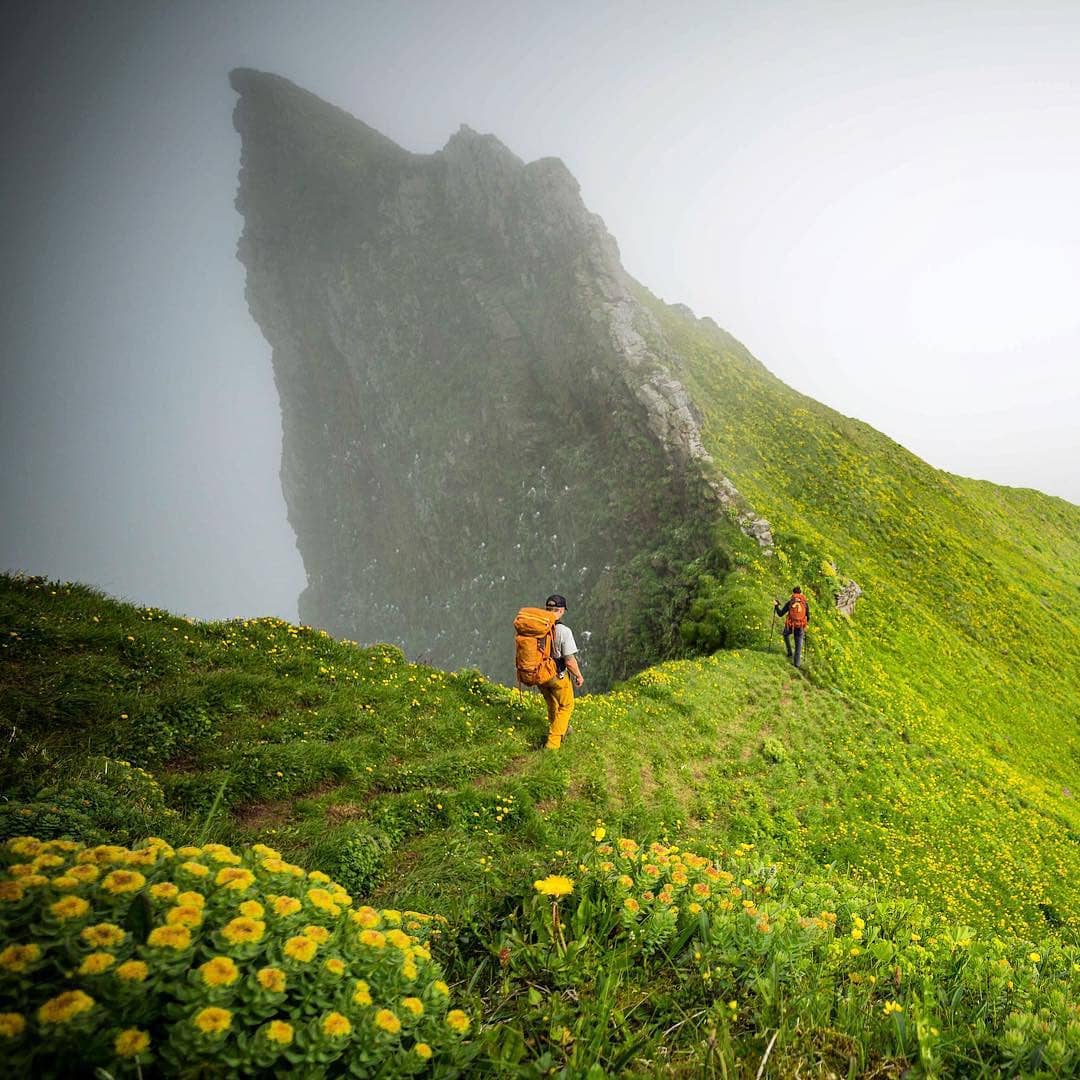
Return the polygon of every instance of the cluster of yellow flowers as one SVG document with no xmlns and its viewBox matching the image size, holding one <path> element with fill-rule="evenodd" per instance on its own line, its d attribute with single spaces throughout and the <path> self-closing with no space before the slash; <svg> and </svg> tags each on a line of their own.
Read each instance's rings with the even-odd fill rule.
<svg viewBox="0 0 1080 1080">
<path fill-rule="evenodd" d="M 356 906 L 343 888 L 319 871 L 306 872 L 261 843 L 239 852 L 217 843 L 175 848 L 155 837 L 134 848 L 19 837 L 0 848 L 0 1055 L 28 1074 L 29 1070 L 66 1057 L 88 1067 L 154 1063 L 168 1074 L 195 1060 L 220 1061 L 254 1070 L 344 1059 L 375 1071 L 391 1058 L 411 1061 L 410 1074 L 434 1063 L 454 1064 L 472 1024 L 464 1010 L 450 1008 L 450 990 L 429 948 L 445 920 L 415 912 Z"/>
</svg>

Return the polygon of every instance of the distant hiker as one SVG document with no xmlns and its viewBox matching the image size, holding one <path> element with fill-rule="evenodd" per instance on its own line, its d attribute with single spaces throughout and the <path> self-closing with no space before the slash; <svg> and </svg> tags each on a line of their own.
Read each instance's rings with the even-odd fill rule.
<svg viewBox="0 0 1080 1080">
<path fill-rule="evenodd" d="M 538 687 L 548 707 L 549 731 L 546 749 L 558 749 L 568 731 L 570 717 L 574 707 L 574 694 L 568 670 L 575 686 L 580 687 L 584 681 L 576 660 L 577 647 L 571 629 L 560 622 L 566 610 L 566 599 L 559 594 L 554 594 L 546 600 L 544 609 L 522 608 L 515 620 L 516 672 L 519 684 Z"/>
<path fill-rule="evenodd" d="M 810 613 L 808 603 L 799 586 L 794 586 L 789 600 L 781 608 L 779 599 L 774 599 L 774 613 L 778 616 L 786 616 L 783 634 L 787 655 L 797 669 L 801 667 L 801 662 L 805 630 L 810 620 Z M 792 648 L 791 639 L 794 634 L 794 654 Z"/>
</svg>

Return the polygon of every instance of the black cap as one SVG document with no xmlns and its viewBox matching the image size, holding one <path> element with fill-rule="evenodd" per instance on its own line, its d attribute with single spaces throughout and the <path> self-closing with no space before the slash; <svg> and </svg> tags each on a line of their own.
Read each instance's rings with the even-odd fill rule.
<svg viewBox="0 0 1080 1080">
<path fill-rule="evenodd" d="M 552 608 L 567 608 L 566 598 L 559 594 L 552 594 L 545 600 L 545 607 Z"/>
<path fill-rule="evenodd" d="M 801 590 L 800 586 L 796 585 L 792 588 L 792 594 L 801 594 L 802 590 Z"/>
</svg>

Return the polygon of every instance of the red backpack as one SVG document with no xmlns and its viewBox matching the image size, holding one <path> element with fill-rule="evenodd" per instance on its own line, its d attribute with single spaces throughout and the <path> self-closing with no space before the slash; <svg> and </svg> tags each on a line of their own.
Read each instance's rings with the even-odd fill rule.
<svg viewBox="0 0 1080 1080">
<path fill-rule="evenodd" d="M 793 594 L 789 603 L 788 613 L 786 619 L 786 627 L 796 629 L 803 629 L 808 625 L 807 612 L 807 603 L 802 594 Z"/>
<path fill-rule="evenodd" d="M 514 620 L 515 638 L 515 660 L 517 680 L 521 685 L 536 686 L 556 678 L 557 667 L 553 657 L 554 643 L 554 629 L 558 617 L 555 612 L 537 608 L 523 607 Z"/>
</svg>

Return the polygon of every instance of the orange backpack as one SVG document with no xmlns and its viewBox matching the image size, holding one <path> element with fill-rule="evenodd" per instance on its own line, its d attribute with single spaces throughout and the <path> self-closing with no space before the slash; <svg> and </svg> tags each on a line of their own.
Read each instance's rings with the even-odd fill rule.
<svg viewBox="0 0 1080 1080">
<path fill-rule="evenodd" d="M 802 594 L 793 594 L 789 604 L 789 608 L 786 620 L 787 627 L 795 629 L 801 629 L 806 627 L 808 623 L 807 616 L 807 603 Z"/>
<path fill-rule="evenodd" d="M 558 672 L 553 656 L 554 642 L 554 630 L 557 619 L 557 613 L 537 608 L 523 607 L 514 620 L 515 638 L 515 659 L 517 679 L 521 685 L 536 686 L 554 679 Z"/>
</svg>

